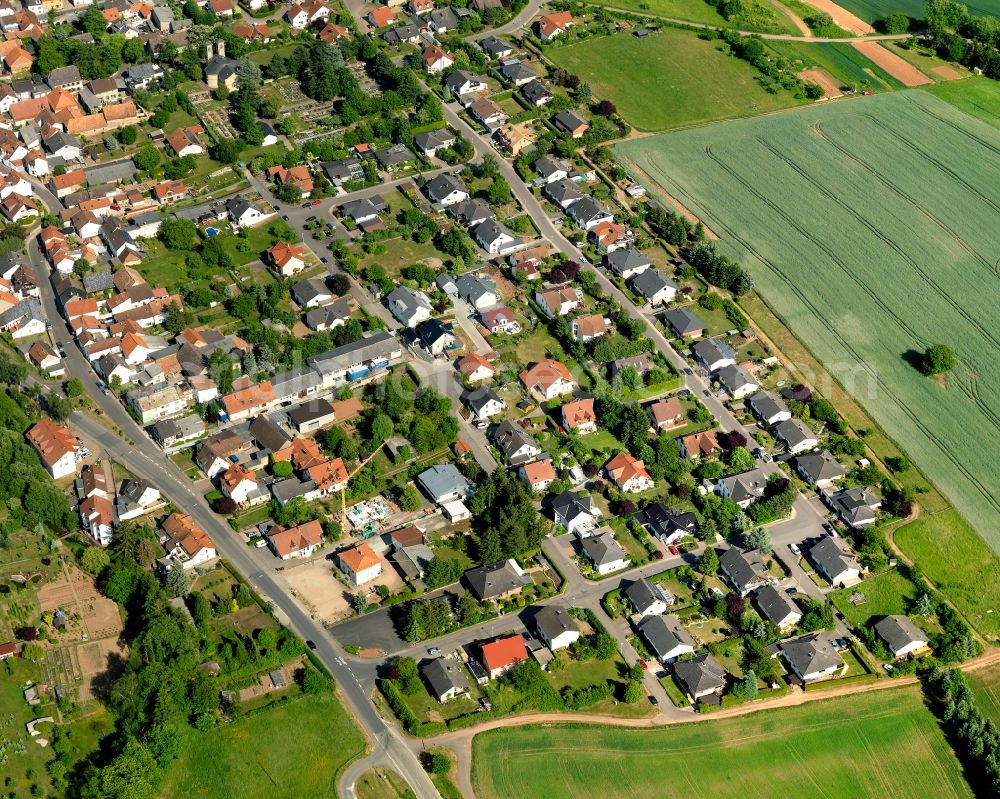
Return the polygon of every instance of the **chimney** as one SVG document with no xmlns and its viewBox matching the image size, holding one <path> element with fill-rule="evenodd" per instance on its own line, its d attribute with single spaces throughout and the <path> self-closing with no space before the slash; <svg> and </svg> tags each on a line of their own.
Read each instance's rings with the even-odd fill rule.
<svg viewBox="0 0 1000 799">
<path fill-rule="evenodd" d="M 225 43 L 222 39 L 216 42 L 216 50 L 217 54 L 221 57 L 225 57 Z"/>
<path fill-rule="evenodd" d="M 210 41 L 205 44 L 206 56 L 206 60 L 210 60 L 213 56 L 213 45 Z"/>
</svg>

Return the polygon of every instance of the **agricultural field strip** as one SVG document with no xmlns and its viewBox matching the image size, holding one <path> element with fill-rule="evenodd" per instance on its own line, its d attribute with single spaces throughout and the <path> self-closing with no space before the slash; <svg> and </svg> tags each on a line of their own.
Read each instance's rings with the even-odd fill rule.
<svg viewBox="0 0 1000 799">
<path fill-rule="evenodd" d="M 920 335 L 913 326 L 904 321 L 879 298 L 878 293 L 849 268 L 839 256 L 833 247 L 822 244 L 806 228 L 761 192 L 745 177 L 737 173 L 731 165 L 727 165 L 713 150 L 710 144 L 703 148 L 704 152 L 730 179 L 741 185 L 755 199 L 772 210 L 780 220 L 780 224 L 796 230 L 803 239 L 815 246 L 834 263 L 869 296 L 879 310 L 895 320 L 899 327 L 916 343 L 929 343 L 928 335 Z M 992 164 L 988 158 L 965 158 L 963 162 L 968 170 L 968 164 L 976 164 L 976 174 L 964 178 L 955 168 L 943 162 L 942 158 L 946 159 L 959 149 L 956 142 L 954 147 L 940 137 L 933 137 L 941 152 L 937 158 L 924 151 L 919 153 L 950 181 L 960 183 L 962 187 L 989 201 L 983 203 L 984 207 L 996 211 L 998 205 L 991 200 L 985 190 L 997 177 L 994 170 L 991 177 Z M 970 234 L 964 236 L 953 228 L 939 222 L 945 211 L 937 213 L 925 209 L 918 203 L 900 186 L 887 179 L 881 185 L 892 190 L 896 196 L 907 199 L 907 204 L 917 208 L 919 213 L 928 218 L 933 217 L 938 220 L 937 226 L 944 231 L 966 257 L 974 255 L 978 262 L 977 266 L 981 269 L 986 261 L 968 241 L 977 232 L 981 237 L 987 231 L 995 229 L 995 218 L 981 219 L 970 209 L 963 208 L 962 222 L 971 225 Z M 893 100 L 912 116 L 910 121 L 926 127 L 926 117 L 929 116 L 945 129 L 942 134 L 949 133 L 959 141 L 964 138 L 967 144 L 972 141 L 979 149 L 985 148 L 994 154 L 998 149 L 983 137 L 968 129 L 971 120 L 963 115 L 956 117 L 965 121 L 965 125 L 957 125 L 955 120 L 946 119 L 927 106 L 933 104 L 927 100 L 926 95 L 919 95 L 920 101 L 911 93 L 903 93 L 893 96 L 903 99 Z M 750 252 L 767 268 L 784 280 L 786 289 L 796 294 L 806 307 L 810 308 L 825 327 L 828 334 L 836 340 L 862 364 L 865 360 L 856 349 L 850 346 L 834 325 L 819 312 L 817 304 L 810 300 L 791 277 L 774 262 L 775 258 L 768 258 L 742 236 L 737 233 L 732 224 L 720 221 L 718 225 Z M 990 292 L 982 287 L 969 286 L 962 302 L 967 306 L 974 305 L 977 300 L 987 304 L 980 307 L 980 312 L 969 314 L 962 310 L 959 314 L 967 324 L 972 316 L 975 332 L 982 336 L 984 328 L 974 321 L 975 317 L 988 318 L 995 312 L 989 306 Z M 703 207 L 679 182 L 667 174 L 663 164 L 650 163 L 649 170 L 657 174 L 670 192 L 675 194 L 688 204 Z M 883 383 L 881 388 L 894 398 L 900 411 L 907 415 L 912 423 L 932 440 L 936 434 Z M 977 406 L 991 425 L 996 425 L 996 414 L 982 400 L 978 392 L 978 386 L 966 384 L 964 391 Z M 947 453 L 956 468 L 967 473 L 971 482 L 977 483 L 987 502 L 997 509 L 997 503 L 980 480 L 970 473 L 959 459 Z M 916 259 L 903 253 L 900 248 L 879 234 L 882 245 L 887 245 L 896 258 L 902 257 L 908 268 L 914 269 Z M 810 138 L 829 143 L 832 139 L 829 125 L 823 123 L 821 135 L 819 126 L 813 125 L 814 135 Z M 871 233 L 873 226 L 841 202 L 839 212 L 848 211 L 855 224 L 860 221 Z M 854 164 L 865 173 L 865 180 L 870 180 L 871 161 L 857 157 Z M 828 153 L 821 153 L 820 157 L 811 159 L 800 157 L 799 161 L 805 161 L 812 167 L 828 160 Z M 928 261 L 941 261 L 940 243 L 934 241 L 934 247 L 927 250 L 928 256 L 935 255 Z M 860 137 L 855 135 L 849 142 L 851 147 L 840 145 L 838 149 L 852 151 L 856 156 Z M 961 302 L 957 308 L 955 299 L 941 291 L 941 284 L 932 280 L 941 296 L 948 296 L 951 308 L 957 311 L 963 306 Z M 891 208 L 886 210 L 904 230 L 912 221 L 897 216 Z M 937 200 L 945 201 L 945 191 L 931 192 L 930 202 Z M 791 165 L 800 169 L 816 187 L 816 180 L 798 163 Z M 886 125 L 880 120 L 873 120 L 871 114 L 864 114 L 867 124 Z M 963 285 L 965 274 L 960 270 L 953 274 L 959 285 Z M 637 149 L 641 155 L 645 149 L 641 146 L 631 147 L 625 146 L 626 155 Z M 853 196 L 868 197 L 869 190 L 859 186 L 859 192 Z M 818 218 L 822 218 L 821 209 L 810 204 L 810 208 Z M 754 174 L 751 179 L 759 184 L 768 177 Z M 980 188 L 970 185 L 970 180 L 979 179 L 984 185 Z M 811 140 L 797 151 L 802 157 L 801 150 L 817 144 Z M 772 196 L 787 196 L 787 184 L 782 184 L 784 190 Z M 924 120 L 913 120 L 913 113 L 924 116 Z M 996 339 L 987 332 L 986 339 L 996 344 Z M 913 143 L 907 140 L 902 143 L 912 150 Z M 771 145 L 770 154 L 780 156 Z M 793 175 L 801 180 L 804 174 L 796 174 L 793 168 Z M 781 119 L 786 120 L 795 115 L 782 115 Z M 927 280 L 928 274 L 923 269 L 923 279 Z M 934 313 L 934 308 L 927 308 L 927 313 Z M 746 154 L 741 154 L 741 161 L 745 162 Z M 926 181 L 920 185 L 926 192 Z M 834 124 L 842 117 L 833 117 Z M 637 145 L 648 145 L 650 140 L 646 141 Z M 953 216 L 955 206 L 951 205 L 950 209 Z M 841 173 L 848 173 L 852 170 L 840 170 Z M 895 158 L 901 157 L 897 151 Z M 845 180 L 843 174 L 838 179 Z M 824 196 L 825 201 L 829 201 L 829 197 Z M 986 374 L 990 372 L 987 364 Z M 852 176 L 847 174 L 846 180 Z"/>
<path fill-rule="evenodd" d="M 935 749 L 932 742 L 939 739 L 933 719 L 925 712 L 915 691 L 899 697 L 903 705 L 913 705 L 904 717 L 895 704 L 888 706 L 874 698 L 864 698 L 867 709 L 846 719 L 833 712 L 820 718 L 821 708 L 773 711 L 742 725 L 735 719 L 652 732 L 600 729 L 570 725 L 560 728 L 527 728 L 486 733 L 475 744 L 483 772 L 492 771 L 493 779 L 485 796 L 514 796 L 512 789 L 529 773 L 544 766 L 548 784 L 567 786 L 583 783 L 592 777 L 605 784 L 609 796 L 683 796 L 732 785 L 732 776 L 721 775 L 715 784 L 711 769 L 698 768 L 698 757 L 713 757 L 720 750 L 732 751 L 734 747 L 766 746 L 768 752 L 782 754 L 784 765 L 780 772 L 787 783 L 808 784 L 814 795 L 833 797 L 855 786 L 863 796 L 906 796 L 925 787 L 937 796 L 963 796 L 967 794 L 945 746 Z M 912 783 L 902 787 L 896 777 L 897 759 L 884 757 L 886 749 L 878 728 L 884 724 L 909 745 L 906 751 L 925 771 L 911 775 Z M 668 788 L 659 786 L 655 794 L 642 789 L 654 779 L 647 766 L 663 767 L 665 757 L 677 771 Z M 847 760 L 855 763 L 872 792 L 851 784 L 862 775 L 851 770 L 837 774 Z M 788 725 L 788 714 L 808 716 L 808 723 Z M 838 745 L 821 745 L 825 736 L 842 732 Z M 842 756 L 842 747 L 864 755 L 859 762 Z M 772 795 L 750 791 L 748 797 Z M 838 699 L 823 706 L 855 700 Z M 791 729 L 808 731 L 804 734 L 790 734 Z M 568 790 L 552 796 L 572 795 Z M 771 783 L 762 790 L 774 790 Z M 614 793 L 615 788 L 629 793 Z"/>
</svg>

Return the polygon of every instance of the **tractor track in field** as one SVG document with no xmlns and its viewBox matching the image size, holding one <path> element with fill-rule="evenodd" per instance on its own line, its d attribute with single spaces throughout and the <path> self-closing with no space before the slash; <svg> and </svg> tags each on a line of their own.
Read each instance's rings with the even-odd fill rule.
<svg viewBox="0 0 1000 799">
<path fill-rule="evenodd" d="M 790 292 L 796 296 L 838 343 L 871 373 L 870 369 L 862 356 L 841 334 L 838 329 L 782 269 L 767 259 L 748 241 L 720 221 L 716 228 L 725 231 L 763 265 L 782 280 L 788 287 Z M 976 488 L 991 507 L 1000 513 L 1000 499 L 994 496 L 992 490 L 967 468 L 964 462 L 955 455 L 938 436 L 887 384 L 879 383 L 884 393 L 893 400 L 898 410 L 937 447 L 941 454 Z M 783 212 L 713 153 L 710 146 L 705 146 L 706 155 L 722 170 L 754 196 L 770 207 L 810 241 L 816 241 Z M 863 289 L 867 288 L 853 277 L 850 272 L 834 258 L 835 262 Z M 890 312 L 889 315 L 899 323 L 900 319 Z M 908 326 L 902 323 L 901 328 L 908 331 Z M 881 307 L 881 302 L 876 299 L 876 303 Z"/>
<path fill-rule="evenodd" d="M 918 154 L 933 165 L 940 171 L 947 175 L 964 187 L 1000 215 L 1000 205 L 971 185 L 952 169 L 907 137 L 884 123 L 875 116 L 866 114 L 873 124 L 901 142 L 909 149 Z M 979 139 L 972 134 L 968 134 L 970 138 L 991 149 L 995 153 L 1000 155 L 1000 149 Z M 954 125 L 948 125 L 953 130 L 961 132 L 962 129 Z"/>
<path fill-rule="evenodd" d="M 812 130 L 824 141 L 834 148 L 845 158 L 861 166 L 870 176 L 908 202 L 917 210 L 942 230 L 957 244 L 995 276 L 1000 277 L 1000 261 L 993 265 L 988 261 L 956 232 L 929 210 L 918 203 L 915 199 L 873 167 L 866 161 L 839 143 L 822 128 L 822 124 L 818 122 L 812 126 Z"/>
<path fill-rule="evenodd" d="M 902 330 L 914 341 L 926 347 L 931 342 L 923 337 L 889 307 L 868 284 L 863 281 L 844 263 L 833 249 L 821 241 L 797 221 L 788 215 L 783 209 L 748 182 L 729 165 L 713 152 L 711 145 L 707 145 L 705 149 L 706 155 L 721 169 L 740 184 L 759 201 L 774 211 L 787 225 L 829 257 L 851 281 L 855 283 L 862 292 L 866 294 L 887 317 L 893 319 Z"/>
<path fill-rule="evenodd" d="M 995 349 L 1000 350 L 1000 340 L 987 330 L 947 292 L 945 288 L 939 283 L 894 241 L 861 215 L 840 197 L 833 192 L 830 196 L 834 203 L 893 251 L 899 257 L 921 276 L 924 281 L 935 289 L 939 296 L 962 318 L 975 330 L 993 345 Z M 817 191 L 823 192 L 826 188 L 803 168 L 761 136 L 757 136 L 758 143 L 791 169 Z"/>
</svg>

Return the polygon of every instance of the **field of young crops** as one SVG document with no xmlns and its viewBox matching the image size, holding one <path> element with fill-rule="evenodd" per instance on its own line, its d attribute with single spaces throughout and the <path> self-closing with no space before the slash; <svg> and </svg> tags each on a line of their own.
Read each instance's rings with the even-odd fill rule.
<svg viewBox="0 0 1000 799">
<path fill-rule="evenodd" d="M 934 481 L 995 550 L 1000 551 L 1000 498 L 996 494 L 995 459 L 1000 446 L 1000 238 L 1000 131 L 924 92 L 908 91 L 833 103 L 766 117 L 627 142 L 616 149 L 655 193 L 660 186 L 698 215 L 750 269 L 762 293 L 793 330 Z M 913 354 L 938 341 L 952 346 L 960 362 L 956 371 L 941 382 L 921 375 L 912 365 Z"/>
</svg>

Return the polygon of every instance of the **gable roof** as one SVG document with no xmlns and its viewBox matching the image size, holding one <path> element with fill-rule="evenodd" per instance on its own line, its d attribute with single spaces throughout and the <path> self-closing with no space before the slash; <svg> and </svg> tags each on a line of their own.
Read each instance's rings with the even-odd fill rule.
<svg viewBox="0 0 1000 799">
<path fill-rule="evenodd" d="M 658 601 L 662 602 L 667 605 L 673 604 L 673 597 L 665 589 L 645 578 L 642 578 L 633 582 L 623 590 L 623 594 L 638 613 L 644 613 Z"/>
<path fill-rule="evenodd" d="M 529 657 L 523 638 L 519 635 L 509 635 L 481 645 L 481 650 L 484 664 L 489 671 L 505 668 Z"/>
<path fill-rule="evenodd" d="M 499 597 L 509 592 L 519 590 L 530 583 L 530 579 L 512 558 L 468 570 L 464 575 L 464 579 L 475 596 L 481 601 L 492 599 Z"/>
<path fill-rule="evenodd" d="M 798 607 L 786 593 L 769 584 L 762 587 L 754 594 L 754 600 L 762 616 L 767 620 L 776 625 L 781 624 L 791 614 L 797 614 L 800 618 L 802 614 Z"/>
<path fill-rule="evenodd" d="M 352 573 L 357 574 L 365 570 L 378 565 L 381 561 L 369 545 L 365 542 L 361 542 L 355 546 L 338 553 L 337 557 Z"/>
<path fill-rule="evenodd" d="M 639 630 L 660 659 L 670 655 L 682 646 L 694 650 L 694 642 L 684 629 L 678 617 L 674 615 L 653 615 L 645 618 L 639 625 Z"/>
<path fill-rule="evenodd" d="M 687 661 L 680 661 L 675 664 L 673 669 L 675 677 L 680 681 L 690 695 L 695 696 L 710 691 L 719 690 L 726 686 L 725 670 L 712 654 L 704 654 Z"/>
<path fill-rule="evenodd" d="M 891 615 L 884 618 L 874 626 L 874 630 L 885 642 L 894 654 L 915 643 L 927 644 L 928 635 L 920 629 L 906 615 Z"/>
</svg>

